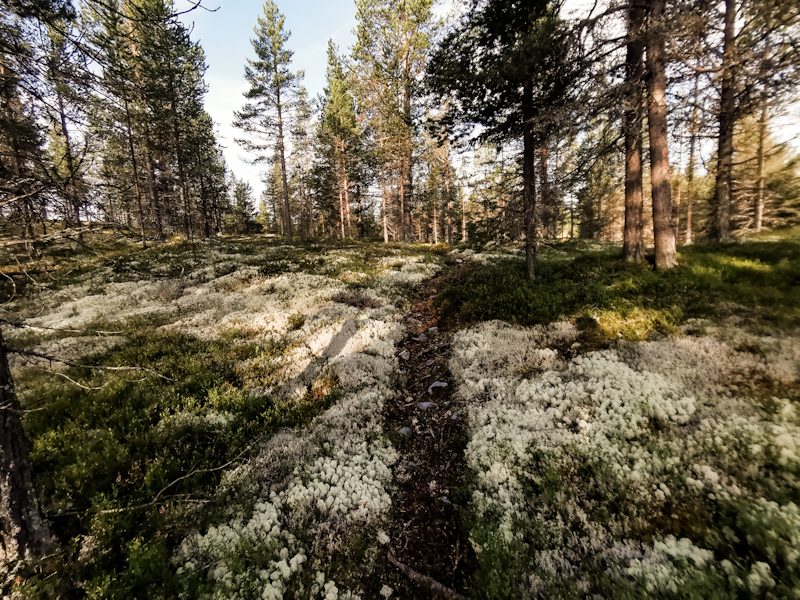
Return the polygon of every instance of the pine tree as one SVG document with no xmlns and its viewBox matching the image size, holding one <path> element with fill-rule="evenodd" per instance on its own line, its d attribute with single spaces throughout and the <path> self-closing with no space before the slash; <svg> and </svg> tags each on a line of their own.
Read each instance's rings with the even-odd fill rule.
<svg viewBox="0 0 800 600">
<path fill-rule="evenodd" d="M 341 237 L 352 236 L 352 224 L 350 200 L 350 174 L 359 142 L 359 128 L 356 122 L 355 106 L 336 46 L 329 39 L 328 50 L 327 81 L 322 102 L 320 136 L 321 151 L 328 157 L 335 169 L 339 198 Z"/>
<path fill-rule="evenodd" d="M 277 139 L 279 161 L 281 173 L 287 240 L 292 241 L 292 225 L 285 154 L 284 131 L 290 105 L 295 96 L 298 82 L 302 77 L 302 72 L 294 73 L 289 70 L 293 53 L 285 47 L 291 33 L 284 29 L 285 18 L 273 0 L 265 0 L 264 15 L 258 18 L 255 29 L 256 37 L 250 41 L 256 53 L 256 60 L 246 59 L 245 76 L 250 88 L 244 95 L 249 101 L 241 110 L 235 113 L 234 126 L 262 140 Z M 255 162 L 263 162 L 268 156 L 264 153 L 274 147 L 270 142 L 262 143 L 251 138 L 235 140 L 247 151 L 255 154 Z"/>
<path fill-rule="evenodd" d="M 409 218 L 414 200 L 414 181 L 415 152 L 419 150 L 417 135 L 422 90 L 418 83 L 419 77 L 424 73 L 438 26 L 432 11 L 434 0 L 356 0 L 358 25 L 356 31 L 357 41 L 353 51 L 358 83 L 359 105 L 373 128 L 378 155 L 381 159 L 382 188 L 395 178 L 392 173 L 396 172 L 397 202 L 394 210 L 384 209 L 395 214 L 396 239 L 405 240 L 410 236 Z"/>
<path fill-rule="evenodd" d="M 655 263 L 657 269 L 668 269 L 677 265 L 675 234 L 671 221 L 672 214 L 669 159 L 667 99 L 666 94 L 666 34 L 664 29 L 666 0 L 648 0 L 647 7 L 649 22 L 647 47 L 646 70 L 648 100 L 647 104 L 650 153 L 654 240 L 655 244 Z"/>
<path fill-rule="evenodd" d="M 641 262 L 645 261 L 642 164 L 644 96 L 643 91 L 644 63 L 643 59 L 644 47 L 643 33 L 645 16 L 643 8 L 631 3 L 628 9 L 628 39 L 626 43 L 626 86 L 624 120 L 625 150 L 625 218 L 623 252 L 623 259 L 632 262 Z"/>
<path fill-rule="evenodd" d="M 529 276 L 534 279 L 536 260 L 537 215 L 536 157 L 548 139 L 573 118 L 576 102 L 573 95 L 580 89 L 579 76 L 584 72 L 579 43 L 573 42 L 558 16 L 560 5 L 552 2 L 519 3 L 509 0 L 493 0 L 485 3 L 475 2 L 456 30 L 445 38 L 431 62 L 429 82 L 431 89 L 442 98 L 451 99 L 459 112 L 457 118 L 463 126 L 478 124 L 485 128 L 481 137 L 501 143 L 522 138 L 522 173 L 526 246 L 526 262 Z"/>
</svg>

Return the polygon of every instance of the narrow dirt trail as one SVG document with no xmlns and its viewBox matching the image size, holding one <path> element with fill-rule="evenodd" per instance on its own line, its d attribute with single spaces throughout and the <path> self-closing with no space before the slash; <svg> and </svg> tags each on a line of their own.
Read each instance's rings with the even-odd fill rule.
<svg viewBox="0 0 800 600">
<path fill-rule="evenodd" d="M 463 480 L 464 419 L 463 408 L 453 394 L 454 386 L 447 369 L 452 334 L 440 328 L 440 317 L 432 301 L 442 277 L 427 281 L 419 292 L 417 300 L 405 317 L 407 335 L 399 345 L 401 369 L 406 381 L 404 391 L 385 410 L 385 425 L 400 456 L 395 468 L 396 494 L 393 498 L 389 550 L 397 561 L 451 589 L 463 593 L 474 557 L 471 545 L 463 536 L 463 509 L 454 497 Z M 417 598 L 434 597 L 427 586 L 411 580 L 395 565 L 387 567 L 392 581 L 397 583 L 392 598 Z"/>
</svg>

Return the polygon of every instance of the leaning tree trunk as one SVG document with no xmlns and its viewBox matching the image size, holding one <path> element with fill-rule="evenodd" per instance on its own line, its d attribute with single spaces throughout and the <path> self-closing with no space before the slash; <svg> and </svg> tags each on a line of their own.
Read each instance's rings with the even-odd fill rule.
<svg viewBox="0 0 800 600">
<path fill-rule="evenodd" d="M 722 69 L 723 73 L 720 101 L 718 150 L 718 161 L 714 203 L 714 235 L 719 240 L 728 240 L 731 235 L 731 210 L 732 170 L 734 146 L 733 139 L 735 120 L 735 78 L 734 69 L 736 0 L 726 0 L 726 8 L 724 34 L 724 48 Z"/>
<path fill-rule="evenodd" d="M 626 82 L 627 88 L 625 100 L 624 125 L 626 159 L 625 168 L 625 222 L 623 236 L 623 259 L 630 262 L 643 262 L 645 258 L 642 173 L 642 153 L 643 139 L 642 132 L 644 105 L 642 82 L 644 71 L 644 43 L 641 39 L 645 13 L 643 9 L 631 5 L 629 12 L 627 52 L 626 59 Z"/>
<path fill-rule="evenodd" d="M 662 30 L 665 8 L 665 0 L 650 0 L 649 5 L 652 31 L 647 47 L 647 67 L 648 109 L 654 236 L 655 248 L 655 263 L 657 269 L 668 269 L 677 265 L 676 247 L 674 231 L 671 224 L 671 197 L 668 143 L 665 62 L 665 36 Z"/>
<path fill-rule="evenodd" d="M 0 565 L 8 565 L 43 553 L 51 544 L 49 527 L 42 515 L 34 488 L 33 478 L 20 419 L 20 407 L 15 395 L 3 338 L 0 330 Z"/>
</svg>

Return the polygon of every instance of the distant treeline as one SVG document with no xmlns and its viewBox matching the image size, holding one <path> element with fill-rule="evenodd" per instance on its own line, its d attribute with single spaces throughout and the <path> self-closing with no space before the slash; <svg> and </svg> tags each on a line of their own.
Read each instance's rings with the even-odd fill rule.
<svg viewBox="0 0 800 600">
<path fill-rule="evenodd" d="M 267 231 L 292 236 L 378 237 L 399 241 L 452 242 L 495 237 L 527 239 L 532 274 L 537 237 L 624 240 L 626 258 L 642 261 L 646 243 L 655 242 L 659 267 L 675 265 L 675 246 L 705 235 L 719 238 L 796 221 L 800 210 L 799 161 L 789 145 L 777 143 L 769 128 L 773 118 L 791 106 L 800 74 L 800 6 L 788 0 L 711 2 L 646 0 L 640 4 L 609 1 L 597 4 L 590 15 L 567 17 L 560 2 L 495 0 L 457 2 L 456 14 L 440 20 L 431 0 L 356 0 L 356 43 L 346 54 L 329 42 L 326 88 L 312 100 L 302 85 L 303 71 L 293 70 L 288 27 L 275 2 L 267 0 L 256 25 L 252 56 L 243 68 L 249 88 L 233 123 L 242 133 L 237 141 L 264 170 L 265 192 L 256 200 L 250 184 L 229 173 L 203 103 L 205 58 L 170 0 L 30 0 L 5 3 L 0 24 L 0 224 L 6 235 L 32 241 L 48 235 L 47 224 L 59 219 L 67 229 L 98 221 L 130 228 L 145 239 Z"/>
</svg>

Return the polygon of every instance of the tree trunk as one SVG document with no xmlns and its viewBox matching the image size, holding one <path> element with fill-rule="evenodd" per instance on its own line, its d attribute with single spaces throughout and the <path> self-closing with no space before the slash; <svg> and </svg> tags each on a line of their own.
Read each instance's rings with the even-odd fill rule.
<svg viewBox="0 0 800 600">
<path fill-rule="evenodd" d="M 57 90 L 57 99 L 62 130 L 65 146 L 65 157 L 69 174 L 69 198 L 74 220 L 77 227 L 81 226 L 80 217 L 80 206 L 75 189 L 75 180 L 76 176 L 70 138 L 68 130 L 62 94 Z M 79 234 L 79 239 L 82 239 L 82 234 Z"/>
<path fill-rule="evenodd" d="M 161 240 L 164 238 L 160 201 L 157 192 L 155 181 L 154 169 L 149 147 L 145 144 L 145 153 L 148 182 L 148 191 L 150 196 L 155 217 L 156 227 L 156 232 Z"/>
<path fill-rule="evenodd" d="M 699 126 L 699 73 L 695 74 L 694 93 L 694 104 L 690 132 L 690 149 L 687 178 L 687 207 L 685 243 L 692 244 L 692 212 L 694 197 L 694 181 L 696 157 L 696 145 Z"/>
<path fill-rule="evenodd" d="M 356 186 L 356 195 L 357 217 L 357 227 L 359 236 L 359 240 L 363 241 L 365 232 L 364 233 L 363 211 L 362 207 L 360 190 L 360 186 L 358 183 Z"/>
<path fill-rule="evenodd" d="M 404 199 L 405 199 L 403 174 L 401 172 L 400 177 L 400 186 L 399 201 L 400 205 L 399 234 L 400 241 L 402 242 L 406 241 L 405 238 L 405 206 Z"/>
<path fill-rule="evenodd" d="M 344 144 L 342 150 L 343 154 L 342 157 L 343 165 L 344 189 L 345 201 L 345 209 L 347 221 L 347 229 L 348 235 L 351 239 L 353 238 L 351 216 L 351 210 L 349 192 L 349 180 L 347 170 L 347 165 L 346 158 L 344 154 Z"/>
<path fill-rule="evenodd" d="M 207 239 L 210 237 L 210 232 L 208 211 L 205 184 L 202 174 L 201 173 L 200 178 L 201 198 L 201 205 L 203 224 L 203 237 Z"/>
<path fill-rule="evenodd" d="M 643 9 L 631 5 L 629 9 L 628 36 L 626 62 L 627 91 L 625 100 L 624 125 L 626 158 L 625 167 L 625 221 L 623 235 L 623 259 L 630 262 L 643 262 L 645 257 L 642 173 L 642 156 L 643 138 L 642 131 L 644 107 L 644 98 L 642 86 L 644 71 L 642 31 L 645 14 Z"/>
<path fill-rule="evenodd" d="M 27 249 L 36 253 L 32 243 L 35 237 L 35 233 L 33 227 L 33 215 L 34 211 L 28 196 L 22 199 L 21 206 L 23 217 L 23 223 L 26 239 L 26 245 Z M 19 182 L 21 178 L 24 170 L 22 156 L 22 152 L 14 127 L 10 127 L 9 131 L 13 157 L 14 173 L 17 178 L 18 194 L 26 194 Z M 14 119 L 10 115 L 16 94 L 15 85 L 16 75 L 8 70 L 4 65 L 0 64 L 0 75 L 8 82 L 4 86 L 5 105 L 9 113 L 9 118 Z"/>
<path fill-rule="evenodd" d="M 147 247 L 145 231 L 145 220 L 138 178 L 138 170 L 133 141 L 130 115 L 127 98 L 123 96 L 124 102 L 127 130 L 129 150 L 131 157 L 133 172 L 134 185 L 139 213 L 143 248 Z"/>
<path fill-rule="evenodd" d="M 340 157 L 339 162 L 339 193 L 340 215 L 341 234 L 341 238 L 344 239 L 345 237 L 345 219 L 344 196 L 344 178 L 342 173 L 343 171 L 343 162 L 344 158 Z"/>
<path fill-rule="evenodd" d="M 413 76 L 411 72 L 411 62 L 409 57 L 410 49 L 410 43 L 404 27 L 403 36 L 403 45 L 404 49 L 403 60 L 403 119 L 405 130 L 403 134 L 403 156 L 401 160 L 401 181 L 402 205 L 405 211 L 411 211 L 413 199 L 413 174 L 412 169 L 413 155 L 412 132 L 411 88 Z M 403 225 L 401 232 L 401 240 L 406 242 L 405 212 L 401 216 Z M 404 9 L 402 17 L 404 24 L 407 17 Z"/>
<path fill-rule="evenodd" d="M 523 178 L 524 210 L 526 241 L 525 247 L 526 251 L 526 266 L 528 275 L 531 280 L 535 278 L 537 252 L 536 193 L 536 177 L 535 160 L 536 150 L 534 136 L 531 130 L 531 122 L 533 118 L 532 95 L 533 83 L 529 80 L 524 82 L 523 89 L 523 119 L 525 128 L 523 136 Z"/>
<path fill-rule="evenodd" d="M 724 241 L 730 239 L 732 172 L 733 154 L 734 150 L 733 141 L 735 118 L 735 75 L 734 71 L 735 47 L 735 29 L 736 7 L 735 0 L 726 0 L 723 61 L 722 66 L 722 83 L 720 101 L 718 150 L 718 160 L 714 202 L 714 235 L 719 240 Z"/>
<path fill-rule="evenodd" d="M 575 220 L 574 218 L 575 208 L 575 201 L 571 199 L 570 204 L 570 239 L 574 239 L 574 224 Z"/>
<path fill-rule="evenodd" d="M 467 241 L 466 219 L 465 202 L 462 195 L 461 201 L 462 213 L 462 220 L 461 218 L 462 224 L 462 237 L 461 242 L 463 243 Z"/>
<path fill-rule="evenodd" d="M 665 62 L 665 35 L 661 29 L 664 25 L 665 0 L 649 0 L 651 25 L 655 29 L 649 37 L 647 48 L 648 90 L 648 110 L 654 235 L 656 269 L 668 269 L 677 265 L 676 247 L 674 233 L 671 223 L 671 198 L 668 144 Z"/>
<path fill-rule="evenodd" d="M 765 145 L 768 121 L 768 108 L 766 94 L 762 101 L 762 105 L 761 116 L 759 122 L 758 166 L 758 173 L 757 190 L 754 209 L 754 228 L 756 232 L 760 232 L 762 228 L 765 189 L 766 169 Z"/>
<path fill-rule="evenodd" d="M 548 164 L 546 142 L 541 149 L 540 177 L 541 189 L 541 201 L 543 216 L 542 222 L 543 236 L 551 240 L 554 235 L 552 218 L 553 212 L 553 207 L 551 203 L 550 187 L 548 179 Z M 503 210 L 500 215 L 504 214 Z"/>
<path fill-rule="evenodd" d="M 275 90 L 276 94 L 276 102 L 278 121 L 278 135 L 282 184 L 282 189 L 285 208 L 285 216 L 287 237 L 287 241 L 291 243 L 293 237 L 287 178 L 284 148 L 284 143 L 282 119 L 282 108 L 280 96 L 280 86 L 276 86 Z M 275 76 L 277 81 L 278 74 L 276 69 Z"/>
<path fill-rule="evenodd" d="M 446 161 L 445 178 L 445 188 L 447 200 L 446 231 L 446 243 L 452 246 L 453 240 L 452 196 L 451 198 L 450 183 L 449 150 L 449 143 L 447 144 L 445 157 Z"/>
<path fill-rule="evenodd" d="M 676 243 L 680 238 L 680 218 L 681 196 L 682 187 L 681 182 L 680 174 L 678 172 L 678 176 L 676 179 L 676 190 L 675 213 L 675 234 L 674 232 Z M 680 163 L 680 157 L 679 159 L 679 165 Z"/>
<path fill-rule="evenodd" d="M 433 206 L 433 222 L 434 244 L 438 244 L 438 221 L 437 204 L 436 199 L 434 199 Z"/>
<path fill-rule="evenodd" d="M 388 234 L 388 227 L 387 204 L 387 194 L 386 187 L 385 174 L 383 168 L 381 170 L 382 201 L 382 211 L 383 231 L 384 243 L 388 243 L 389 239 Z"/>
<path fill-rule="evenodd" d="M 16 398 L 10 373 L 2 331 L 0 331 L 0 536 L 0 564 L 10 565 L 17 561 L 43 554 L 52 544 L 49 527 L 42 514 L 35 492 L 32 472 L 20 419 L 20 407 Z"/>
</svg>

